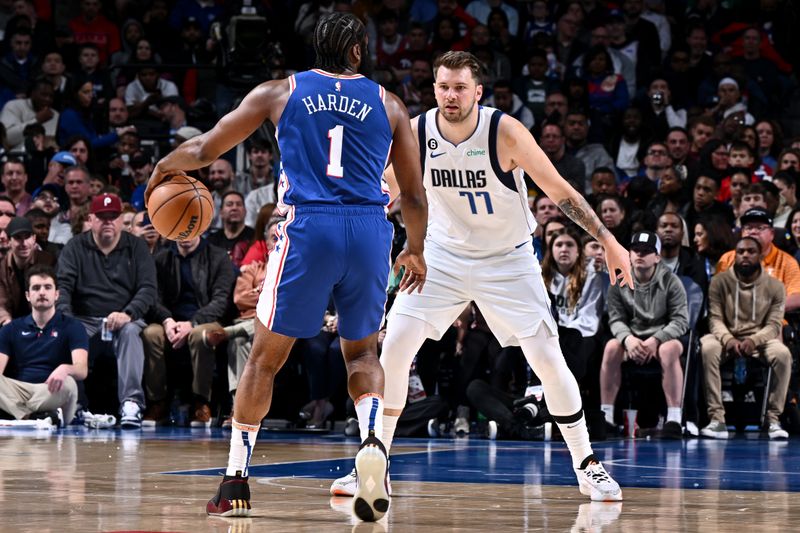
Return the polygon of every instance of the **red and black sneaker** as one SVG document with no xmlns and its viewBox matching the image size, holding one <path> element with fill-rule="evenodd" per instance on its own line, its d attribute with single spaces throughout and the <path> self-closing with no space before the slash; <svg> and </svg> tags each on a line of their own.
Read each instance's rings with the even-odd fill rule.
<svg viewBox="0 0 800 533">
<path fill-rule="evenodd" d="M 229 476 L 225 475 L 214 498 L 207 503 L 207 514 L 211 516 L 234 517 L 244 517 L 249 516 L 251 510 L 250 501 L 250 492 L 248 482 L 248 477 L 234 476 Z"/>
</svg>

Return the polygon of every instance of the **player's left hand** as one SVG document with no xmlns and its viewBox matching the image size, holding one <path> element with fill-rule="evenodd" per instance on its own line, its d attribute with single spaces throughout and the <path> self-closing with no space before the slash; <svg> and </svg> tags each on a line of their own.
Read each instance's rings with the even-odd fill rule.
<svg viewBox="0 0 800 533">
<path fill-rule="evenodd" d="M 155 188 L 157 186 L 171 177 L 177 175 L 186 175 L 186 172 L 174 170 L 173 171 L 165 172 L 160 169 L 158 165 L 156 165 L 148 181 L 148 183 L 144 193 L 145 206 L 148 205 L 150 196 Z"/>
<path fill-rule="evenodd" d="M 605 250 L 605 254 L 611 285 L 619 283 L 620 287 L 626 286 L 632 289 L 634 288 L 629 252 L 613 238 L 608 241 L 603 243 Z"/>
<path fill-rule="evenodd" d="M 408 249 L 404 249 L 398 256 L 394 265 L 394 271 L 395 275 L 399 275 L 400 267 L 405 267 L 403 275 L 398 288 L 400 292 L 406 291 L 411 294 L 415 289 L 420 293 L 426 280 L 427 266 L 422 253 L 411 253 Z"/>
</svg>

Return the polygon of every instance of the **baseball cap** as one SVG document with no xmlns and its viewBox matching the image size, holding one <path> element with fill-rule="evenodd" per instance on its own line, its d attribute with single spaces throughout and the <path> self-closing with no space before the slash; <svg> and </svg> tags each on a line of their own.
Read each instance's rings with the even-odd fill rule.
<svg viewBox="0 0 800 533">
<path fill-rule="evenodd" d="M 178 129 L 175 133 L 175 137 L 180 137 L 185 140 L 188 140 L 197 136 L 201 135 L 203 132 L 197 128 L 189 126 L 185 126 Z"/>
<path fill-rule="evenodd" d="M 630 249 L 634 251 L 639 251 L 643 252 L 660 254 L 661 248 L 661 243 L 659 238 L 655 233 L 647 231 L 642 231 L 633 235 L 631 242 Z"/>
<path fill-rule="evenodd" d="M 613 9 L 608 12 L 608 18 L 609 22 L 618 21 L 624 21 L 624 15 L 621 9 Z"/>
<path fill-rule="evenodd" d="M 773 221 L 768 212 L 761 208 L 751 208 L 742 215 L 740 216 L 740 222 L 743 227 L 746 223 L 753 222 L 762 222 L 770 225 L 771 226 L 773 225 Z"/>
<path fill-rule="evenodd" d="M 6 228 L 6 232 L 9 237 L 13 237 L 16 235 L 23 233 L 33 234 L 33 230 L 31 221 L 24 217 L 14 217 L 8 224 Z"/>
<path fill-rule="evenodd" d="M 32 200 L 34 200 L 43 192 L 49 192 L 61 203 L 64 192 L 62 188 L 58 185 L 54 183 L 48 183 L 41 186 L 34 190 L 32 194 Z"/>
<path fill-rule="evenodd" d="M 74 155 L 67 151 L 59 151 L 51 158 L 51 162 L 57 162 L 57 163 L 70 166 L 77 165 L 77 161 Z"/>
<path fill-rule="evenodd" d="M 122 204 L 120 199 L 116 194 L 110 193 L 104 193 L 96 196 L 92 199 L 90 210 L 90 214 L 112 213 L 121 214 L 122 210 Z"/>
</svg>

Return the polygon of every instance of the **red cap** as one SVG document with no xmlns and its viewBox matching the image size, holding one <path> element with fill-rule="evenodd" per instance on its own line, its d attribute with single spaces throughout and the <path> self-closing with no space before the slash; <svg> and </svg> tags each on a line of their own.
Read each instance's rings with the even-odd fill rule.
<svg viewBox="0 0 800 533">
<path fill-rule="evenodd" d="M 120 198 L 116 195 L 112 193 L 103 193 L 94 197 L 91 203 L 90 210 L 90 214 L 111 213 L 121 214 L 122 210 L 122 204 Z"/>
</svg>

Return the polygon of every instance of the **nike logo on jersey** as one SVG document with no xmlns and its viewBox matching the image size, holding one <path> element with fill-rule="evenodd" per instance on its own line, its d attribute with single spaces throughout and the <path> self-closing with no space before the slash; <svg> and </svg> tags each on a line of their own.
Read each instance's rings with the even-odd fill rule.
<svg viewBox="0 0 800 533">
<path fill-rule="evenodd" d="M 431 158 L 435 158 L 445 154 L 447 152 L 443 152 L 435 154 L 433 153 L 431 154 Z"/>
<path fill-rule="evenodd" d="M 24 331 L 22 332 L 21 332 L 23 336 L 28 336 L 32 334 L 34 332 L 28 331 Z"/>
</svg>

